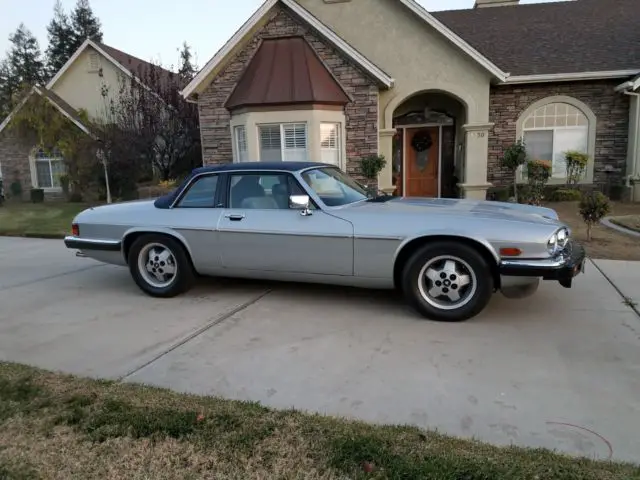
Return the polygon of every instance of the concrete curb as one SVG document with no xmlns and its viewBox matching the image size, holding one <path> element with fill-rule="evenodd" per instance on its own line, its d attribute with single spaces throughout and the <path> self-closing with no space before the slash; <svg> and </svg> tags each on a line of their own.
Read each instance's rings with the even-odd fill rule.
<svg viewBox="0 0 640 480">
<path fill-rule="evenodd" d="M 609 228 L 630 236 L 640 238 L 640 233 L 634 231 L 620 226 L 613 223 L 611 220 L 613 217 L 609 216 L 601 220 L 601 224 Z"/>
</svg>

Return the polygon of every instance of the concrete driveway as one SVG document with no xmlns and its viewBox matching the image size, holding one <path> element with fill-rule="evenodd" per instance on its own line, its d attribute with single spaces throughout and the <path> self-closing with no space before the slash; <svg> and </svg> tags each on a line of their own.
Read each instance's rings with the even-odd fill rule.
<svg viewBox="0 0 640 480">
<path fill-rule="evenodd" d="M 497 295 L 483 315 L 461 325 L 422 321 L 394 294 L 325 287 L 221 280 L 207 280 L 187 295 L 169 300 L 154 299 L 141 294 L 125 269 L 74 257 L 59 241 L 0 238 L 0 358 L 83 375 L 154 384 L 182 391 L 260 401 L 269 406 L 302 409 L 384 423 L 407 423 L 495 443 L 545 447 L 592 457 L 640 461 L 637 434 L 640 429 L 640 317 L 610 282 L 620 282 L 624 297 L 640 299 L 640 266 L 622 262 L 597 262 L 606 277 L 591 262 L 572 290 L 546 283 L 533 298 L 512 302 Z"/>
</svg>

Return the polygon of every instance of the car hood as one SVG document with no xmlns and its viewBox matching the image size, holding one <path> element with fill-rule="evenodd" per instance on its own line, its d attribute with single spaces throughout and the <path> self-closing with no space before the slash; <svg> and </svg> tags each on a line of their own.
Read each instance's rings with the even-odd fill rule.
<svg viewBox="0 0 640 480">
<path fill-rule="evenodd" d="M 528 205 L 501 202 L 464 199 L 442 199 L 404 197 L 383 201 L 377 201 L 361 202 L 353 207 L 369 210 L 379 210 L 388 213 L 392 212 L 403 213 L 423 213 L 449 215 L 510 221 L 517 221 L 531 223 L 554 224 L 560 224 L 559 217 L 553 209 Z"/>
</svg>

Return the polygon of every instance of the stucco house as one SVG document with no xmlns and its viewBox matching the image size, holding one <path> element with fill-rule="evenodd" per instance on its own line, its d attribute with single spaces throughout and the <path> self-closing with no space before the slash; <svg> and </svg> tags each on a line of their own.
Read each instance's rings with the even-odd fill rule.
<svg viewBox="0 0 640 480">
<path fill-rule="evenodd" d="M 358 176 L 361 157 L 381 153 L 389 160 L 378 178 L 379 188 L 408 195 L 485 198 L 489 187 L 510 181 L 498 162 L 505 147 L 524 137 L 531 157 L 553 161 L 552 183 L 565 183 L 564 150 L 581 149 L 591 156 L 584 183 L 598 185 L 608 181 L 629 184 L 629 177 L 640 175 L 640 100 L 640 32 L 637 28 L 640 6 L 637 0 L 584 0 L 520 5 L 518 0 L 477 0 L 472 9 L 429 13 L 414 0 L 267 0 L 182 91 L 184 98 L 198 104 L 205 164 L 246 160 L 320 160 L 336 164 Z M 636 187 L 635 198 L 640 201 L 640 188 Z"/>
<path fill-rule="evenodd" d="M 157 73 L 157 83 L 175 81 L 174 73 L 142 60 L 107 45 L 87 39 L 49 82 L 43 86 L 35 86 L 0 124 L 0 178 L 4 179 L 5 189 L 9 190 L 9 184 L 18 181 L 22 184 L 22 189 L 26 196 L 31 188 L 43 188 L 46 197 L 52 198 L 60 195 L 62 190 L 59 179 L 60 174 L 64 173 L 64 160 L 59 152 L 35 148 L 33 143 L 22 138 L 9 127 L 12 119 L 33 95 L 40 95 L 52 104 L 62 116 L 71 122 L 86 135 L 98 136 L 95 127 L 108 120 L 109 104 L 113 99 L 117 101 L 120 89 L 126 88 L 130 81 L 143 82 L 148 68 Z M 87 115 L 79 115 L 82 110 Z"/>
</svg>

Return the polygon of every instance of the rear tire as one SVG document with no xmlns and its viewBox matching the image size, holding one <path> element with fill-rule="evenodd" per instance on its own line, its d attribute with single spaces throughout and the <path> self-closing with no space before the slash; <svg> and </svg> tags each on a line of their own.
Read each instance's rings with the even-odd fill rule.
<svg viewBox="0 0 640 480">
<path fill-rule="evenodd" d="M 425 318 L 438 321 L 457 322 L 466 320 L 479 314 L 486 306 L 492 297 L 494 289 L 494 281 L 490 267 L 484 257 L 475 249 L 462 243 L 448 242 L 434 242 L 419 249 L 409 259 L 403 270 L 402 287 L 406 300 Z"/>
<path fill-rule="evenodd" d="M 128 261 L 130 271 L 133 278 L 140 289 L 151 296 L 167 298 L 176 296 L 187 291 L 192 286 L 194 279 L 194 272 L 189 257 L 182 244 L 178 241 L 168 236 L 159 234 L 145 234 L 136 239 L 129 250 Z"/>
</svg>

